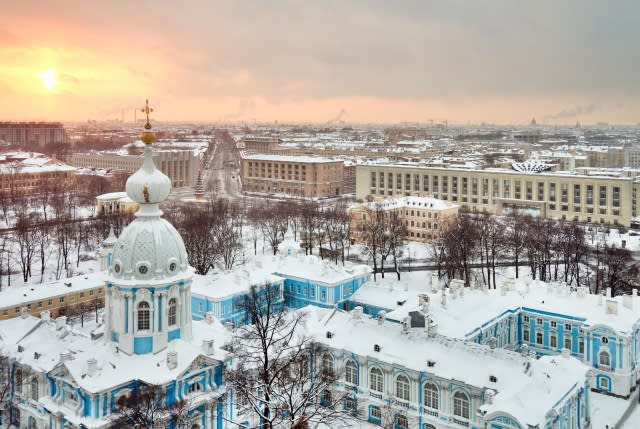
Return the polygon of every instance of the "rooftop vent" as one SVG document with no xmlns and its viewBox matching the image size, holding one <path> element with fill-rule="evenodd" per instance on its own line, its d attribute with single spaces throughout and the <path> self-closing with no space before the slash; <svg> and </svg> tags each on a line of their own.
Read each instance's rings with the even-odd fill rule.
<svg viewBox="0 0 640 429">
<path fill-rule="evenodd" d="M 489 381 L 493 383 L 496 383 L 497 381 L 497 377 L 493 375 L 490 375 L 489 377 Z"/>
<path fill-rule="evenodd" d="M 177 366 L 177 352 L 175 351 L 168 351 L 166 360 L 168 368 L 171 369 L 175 369 Z"/>
<path fill-rule="evenodd" d="M 94 358 L 89 358 L 87 361 L 87 375 L 91 377 L 95 376 L 97 374 L 98 370 L 97 360 Z"/>
<path fill-rule="evenodd" d="M 326 334 L 326 338 L 331 339 L 333 337 L 333 333 L 331 331 L 327 331 Z"/>
<path fill-rule="evenodd" d="M 380 352 L 381 349 L 380 345 L 376 344 L 374 344 L 374 351 L 376 352 Z"/>
<path fill-rule="evenodd" d="M 202 349 L 204 353 L 208 355 L 212 355 L 214 352 L 214 340 L 212 339 L 207 339 L 202 341 Z"/>
<path fill-rule="evenodd" d="M 436 362 L 432 360 L 428 360 L 427 362 L 427 366 L 430 367 L 434 367 L 436 364 Z"/>
</svg>

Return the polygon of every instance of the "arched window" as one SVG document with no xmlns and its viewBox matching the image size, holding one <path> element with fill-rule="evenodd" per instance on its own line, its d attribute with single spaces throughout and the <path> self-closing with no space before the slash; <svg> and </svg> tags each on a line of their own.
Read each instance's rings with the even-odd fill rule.
<svg viewBox="0 0 640 429">
<path fill-rule="evenodd" d="M 322 358 L 322 370 L 323 376 L 328 377 L 333 377 L 334 371 L 334 360 L 331 354 L 327 353 L 325 353 Z"/>
<path fill-rule="evenodd" d="M 383 376 L 382 371 L 378 368 L 374 368 L 370 370 L 370 389 L 374 391 L 381 392 L 383 391 Z"/>
<path fill-rule="evenodd" d="M 357 381 L 357 369 L 356 365 L 352 360 L 348 360 L 345 365 L 345 381 L 348 383 L 355 384 L 353 385 L 358 384 Z"/>
<path fill-rule="evenodd" d="M 141 302 L 138 306 L 138 310 L 137 321 L 138 321 L 137 328 L 139 330 L 150 330 L 150 308 L 149 303 L 145 302 Z"/>
<path fill-rule="evenodd" d="M 38 381 L 36 377 L 31 378 L 30 389 L 30 396 L 32 400 L 37 401 L 38 399 Z"/>
<path fill-rule="evenodd" d="M 21 369 L 17 369 L 15 373 L 15 387 L 16 391 L 21 392 L 22 390 L 22 373 Z"/>
<path fill-rule="evenodd" d="M 407 377 L 403 375 L 399 375 L 396 379 L 396 397 L 400 399 L 405 401 L 409 401 L 410 389 L 409 381 Z"/>
<path fill-rule="evenodd" d="M 396 417 L 395 428 L 398 429 L 408 429 L 409 425 L 408 424 L 408 420 L 406 416 L 402 414 L 397 414 Z"/>
<path fill-rule="evenodd" d="M 432 383 L 428 382 L 424 384 L 423 389 L 424 406 L 430 408 L 435 409 L 439 409 L 439 392 L 437 386 Z"/>
<path fill-rule="evenodd" d="M 459 391 L 454 394 L 453 401 L 454 409 L 453 411 L 455 416 L 461 417 L 469 420 L 469 400 L 468 396 L 464 393 Z"/>
<path fill-rule="evenodd" d="M 168 303 L 168 324 L 169 326 L 173 326 L 177 324 L 177 319 L 176 315 L 177 311 L 177 302 L 175 298 L 171 298 Z"/>
<path fill-rule="evenodd" d="M 608 352 L 606 351 L 601 351 L 599 354 L 599 362 L 600 366 L 610 366 L 610 356 Z"/>
</svg>

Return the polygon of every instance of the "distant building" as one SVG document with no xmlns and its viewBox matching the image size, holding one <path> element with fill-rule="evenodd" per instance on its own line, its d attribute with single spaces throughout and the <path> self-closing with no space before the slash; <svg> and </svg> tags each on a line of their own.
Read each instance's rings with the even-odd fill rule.
<svg viewBox="0 0 640 429">
<path fill-rule="evenodd" d="M 281 193 L 294 196 L 311 197 L 323 197 L 339 195 L 343 193 L 344 161 L 317 157 L 268 155 L 269 154 L 250 154 L 242 153 L 241 172 L 244 191 L 271 193 Z"/>
<path fill-rule="evenodd" d="M 582 222 L 630 225 L 632 216 L 636 216 L 636 199 L 632 199 L 632 191 L 639 186 L 633 177 L 626 177 L 621 172 L 600 171 L 583 174 L 518 172 L 504 169 L 477 169 L 424 167 L 417 164 L 371 164 L 357 166 L 356 198 L 403 196 L 426 196 L 448 201 L 479 211 L 485 210 L 495 214 L 504 214 L 516 209 L 538 216 L 559 219 L 576 220 Z"/>
<path fill-rule="evenodd" d="M 118 213 L 133 213 L 137 211 L 139 207 L 137 203 L 127 196 L 126 192 L 114 192 L 112 193 L 104 194 L 96 196 L 96 215 Z"/>
<path fill-rule="evenodd" d="M 161 149 L 154 151 L 153 156 L 154 161 L 158 168 L 170 178 L 173 187 L 193 186 L 197 178 L 200 165 L 200 155 L 197 150 L 189 149 L 172 149 L 164 150 Z M 142 164 L 143 159 L 141 155 L 137 154 L 129 154 L 125 151 L 118 152 L 101 152 L 75 153 L 71 155 L 70 162 L 74 166 L 117 170 L 121 170 L 130 173 L 135 172 Z"/>
<path fill-rule="evenodd" d="M 279 138 L 267 137 L 251 137 L 244 137 L 241 141 L 244 146 L 244 150 L 248 151 L 252 151 L 260 153 L 273 153 L 279 151 L 279 145 L 283 142 Z"/>
<path fill-rule="evenodd" d="M 356 165 L 352 163 L 345 162 L 343 169 L 343 194 L 355 194 L 356 186 Z"/>
<path fill-rule="evenodd" d="M 403 197 L 401 198 L 382 200 L 378 202 L 364 203 L 350 209 L 352 237 L 357 241 L 361 238 L 362 223 L 370 219 L 371 212 L 378 207 L 385 212 L 396 212 L 407 228 L 407 240 L 427 242 L 438 239 L 447 222 L 458 215 L 458 205 L 449 202 L 427 197 Z"/>
<path fill-rule="evenodd" d="M 65 164 L 54 158 L 50 158 L 41 154 L 22 152 L 0 154 L 0 190 L 4 195 L 21 196 L 35 195 L 47 191 L 53 192 L 57 189 L 61 189 L 61 185 L 73 186 L 75 179 L 76 168 Z"/>
<path fill-rule="evenodd" d="M 3 142 L 7 144 L 16 145 L 23 147 L 30 146 L 38 146 L 42 147 L 52 143 L 69 143 L 70 139 L 62 123 L 58 122 L 0 122 L 0 143 Z"/>
</svg>

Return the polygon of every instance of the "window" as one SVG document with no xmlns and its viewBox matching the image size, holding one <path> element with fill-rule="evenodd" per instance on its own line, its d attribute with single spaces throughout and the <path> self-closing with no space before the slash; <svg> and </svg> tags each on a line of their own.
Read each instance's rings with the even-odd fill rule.
<svg viewBox="0 0 640 429">
<path fill-rule="evenodd" d="M 528 342 L 530 341 L 529 336 L 529 331 L 527 330 L 523 330 L 523 340 L 524 342 Z"/>
<path fill-rule="evenodd" d="M 609 342 L 609 338 L 605 336 L 604 335 L 601 339 L 602 344 L 608 344 Z"/>
<path fill-rule="evenodd" d="M 322 392 L 321 397 L 321 401 L 320 401 L 323 406 L 332 406 L 332 394 L 330 390 L 326 389 Z"/>
<path fill-rule="evenodd" d="M 137 319 L 138 323 L 137 328 L 139 330 L 150 330 L 150 305 L 146 302 L 141 302 L 138 306 L 138 312 Z"/>
<path fill-rule="evenodd" d="M 399 413 L 396 417 L 396 421 L 395 428 L 398 429 L 408 429 L 408 420 L 406 416 Z"/>
<path fill-rule="evenodd" d="M 584 342 L 585 341 L 581 340 L 579 342 L 579 349 L 578 353 L 580 354 L 584 354 Z"/>
<path fill-rule="evenodd" d="M 571 329 L 571 324 L 565 324 L 565 328 L 564 326 L 565 331 L 569 331 L 570 332 L 572 328 Z"/>
<path fill-rule="evenodd" d="M 370 417 L 374 419 L 381 420 L 382 416 L 382 413 L 380 407 L 376 406 L 371 406 L 370 411 Z"/>
<path fill-rule="evenodd" d="M 357 368 L 355 364 L 352 360 L 350 360 L 346 362 L 345 369 L 345 379 L 347 383 L 355 384 L 359 384 L 357 382 Z"/>
<path fill-rule="evenodd" d="M 610 365 L 610 356 L 608 352 L 606 351 L 601 351 L 599 354 L 599 365 L 602 366 L 609 367 Z"/>
<path fill-rule="evenodd" d="M 346 397 L 345 400 L 345 404 L 344 406 L 345 410 L 351 411 L 355 411 L 356 407 L 356 403 L 354 398 L 350 397 Z"/>
<path fill-rule="evenodd" d="M 543 323 L 543 319 L 539 318 L 536 319 L 536 324 L 538 325 L 542 325 Z"/>
<path fill-rule="evenodd" d="M 424 384 L 423 390 L 424 406 L 430 408 L 435 409 L 439 409 L 439 392 L 435 384 L 429 382 Z"/>
<path fill-rule="evenodd" d="M 529 316 L 525 315 L 523 317 L 523 321 L 526 323 L 530 322 L 529 321 Z"/>
<path fill-rule="evenodd" d="M 60 297 L 59 300 L 60 303 L 64 303 L 64 297 Z"/>
<path fill-rule="evenodd" d="M 557 348 L 557 339 L 556 335 L 551 335 L 550 338 L 550 347 L 553 348 Z"/>
<path fill-rule="evenodd" d="M 409 401 L 410 389 L 409 381 L 407 377 L 403 375 L 399 375 L 396 379 L 396 397 L 405 401 Z"/>
<path fill-rule="evenodd" d="M 537 332 L 536 335 L 536 344 L 541 345 L 542 345 L 543 341 L 543 334 L 541 332 Z"/>
<path fill-rule="evenodd" d="M 565 338 L 564 343 L 564 347 L 569 350 L 571 350 L 571 338 Z"/>
<path fill-rule="evenodd" d="M 556 328 L 557 326 L 557 322 L 555 321 L 551 321 L 550 324 L 552 328 Z"/>
<path fill-rule="evenodd" d="M 171 298 L 169 301 L 168 306 L 168 324 L 169 326 L 173 326 L 177 324 L 176 309 L 177 311 L 177 302 L 175 298 Z"/>
<path fill-rule="evenodd" d="M 609 380 L 606 378 L 600 378 L 600 385 L 601 389 L 607 389 L 608 391 L 609 385 Z"/>
<path fill-rule="evenodd" d="M 21 392 L 22 390 L 22 372 L 19 368 L 15 373 L 15 387 L 16 391 Z"/>
<path fill-rule="evenodd" d="M 332 377 L 334 373 L 334 360 L 332 356 L 328 353 L 325 353 L 322 358 L 322 371 L 324 376 L 328 377 Z"/>
<path fill-rule="evenodd" d="M 382 371 L 378 368 L 373 368 L 370 372 L 370 389 L 374 391 L 381 392 L 383 391 L 383 378 Z"/>
<path fill-rule="evenodd" d="M 454 394 L 453 401 L 454 405 L 453 410 L 454 415 L 462 418 L 469 419 L 469 400 L 468 396 L 464 393 L 459 391 Z"/>
<path fill-rule="evenodd" d="M 38 400 L 38 382 L 36 377 L 31 378 L 30 389 L 30 394 L 31 398 L 34 402 Z"/>
</svg>

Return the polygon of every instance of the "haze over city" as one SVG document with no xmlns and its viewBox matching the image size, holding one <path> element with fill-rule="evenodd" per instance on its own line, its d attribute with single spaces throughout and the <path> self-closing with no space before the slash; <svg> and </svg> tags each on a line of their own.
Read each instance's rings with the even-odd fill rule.
<svg viewBox="0 0 640 429">
<path fill-rule="evenodd" d="M 189 2 L 189 7 L 177 8 L 173 2 L 121 1 L 99 3 L 68 0 L 59 2 L 7 1 L 2 5 L 3 25 L 0 34 L 0 117 L 9 120 L 75 120 L 120 118 L 124 109 L 125 121 L 131 121 L 139 100 L 150 96 L 158 107 L 156 116 L 159 121 L 262 121 L 323 122 L 337 117 L 348 122 L 448 121 L 452 123 L 527 123 L 535 116 L 540 124 L 608 122 L 614 124 L 636 124 L 640 119 L 640 57 L 634 53 L 640 36 L 640 3 L 631 0 L 612 3 L 595 1 L 541 2 L 484 1 L 416 2 Z"/>
</svg>

